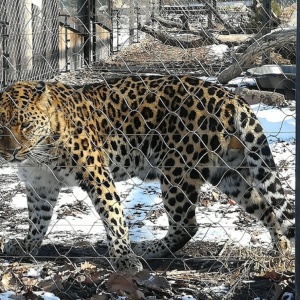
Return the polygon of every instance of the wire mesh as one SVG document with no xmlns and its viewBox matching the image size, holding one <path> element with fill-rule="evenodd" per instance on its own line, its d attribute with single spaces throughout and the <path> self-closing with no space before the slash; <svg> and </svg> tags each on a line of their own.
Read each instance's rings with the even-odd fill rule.
<svg viewBox="0 0 300 300">
<path fill-rule="evenodd" d="M 283 255 L 276 249 L 269 230 L 257 219 L 266 219 L 266 211 L 275 211 L 274 226 L 293 226 L 284 219 L 292 219 L 295 201 L 295 154 L 296 4 L 292 1 L 248 1 L 100 0 L 2 0 L 0 4 L 0 69 L 2 75 L 0 101 L 0 230 L 1 236 L 0 279 L 0 299 L 19 297 L 26 299 L 37 297 L 60 299 L 264 299 L 295 299 L 294 249 Z M 237 117 L 233 123 L 225 112 L 228 103 L 234 103 L 237 110 L 246 105 L 232 100 L 235 93 L 245 100 L 255 114 L 244 117 L 250 132 L 246 135 L 231 129 L 241 121 Z M 273 192 L 274 184 L 286 207 L 273 199 L 265 202 L 269 209 L 254 217 L 257 203 L 250 207 L 246 202 L 240 206 L 241 197 L 228 192 L 231 188 L 245 197 L 256 188 L 263 199 Z M 123 252 L 122 263 L 134 257 L 127 247 L 127 228 L 132 247 L 136 251 L 144 269 L 138 272 L 133 265 L 122 270 L 114 258 Z M 262 126 L 274 159 L 279 180 L 271 186 L 275 166 L 266 157 L 265 142 L 254 137 L 256 117 Z M 35 156 L 26 160 L 21 169 L 8 161 L 26 149 Z M 262 159 L 261 173 L 266 166 L 271 168 L 263 177 L 247 171 L 253 162 Z M 29 142 L 42 139 L 47 134 L 49 148 L 30 148 Z M 228 157 L 218 151 L 227 145 L 230 153 L 246 149 L 244 155 Z M 146 258 L 143 254 L 159 244 L 158 240 L 164 241 L 153 258 Z M 201 173 L 203 184 L 193 193 L 193 183 L 183 183 L 191 178 L 196 182 Z M 57 98 L 37 104 L 38 97 L 54 92 Z M 28 111 L 34 112 L 31 102 L 39 107 L 32 123 L 27 123 Z M 15 81 L 34 81 L 13 91 L 9 88 Z M 37 248 L 29 249 L 24 238 L 29 230 L 34 237 L 30 242 Z M 105 154 L 103 160 L 89 165 L 96 153 Z M 118 203 L 122 204 L 127 227 L 122 225 Z M 204 163 L 216 176 L 212 180 L 201 167 Z M 65 159 L 54 167 L 52 154 Z M 186 74 L 191 82 L 204 81 L 191 88 L 185 81 Z M 222 131 L 222 142 L 216 143 L 217 131 Z M 106 217 L 112 210 L 117 214 L 116 220 Z M 63 122 L 56 126 L 61 133 L 54 132 L 54 120 Z M 88 190 L 88 181 L 94 181 L 94 190 Z M 206 155 L 219 158 L 207 163 Z M 112 197 L 118 199 L 112 206 L 108 206 Z M 179 240 L 179 246 L 173 247 L 171 241 Z M 256 148 L 248 148 L 252 138 Z M 261 198 L 251 194 L 261 206 Z M 286 235 L 292 235 L 293 229 L 288 227 Z M 91 198 L 96 195 L 101 199 L 100 203 Z M 57 100 L 61 107 L 52 110 Z M 105 180 L 98 177 L 97 172 L 104 174 Z M 25 251 L 11 251 L 19 246 Z M 33 99 L 24 105 L 25 97 Z M 152 114 L 158 117 L 155 124 Z M 43 123 L 36 121 L 44 116 Z M 281 216 L 281 208 L 287 217 Z M 193 101 L 202 105 L 189 104 Z M 250 156 L 256 157 L 249 163 Z"/>
</svg>

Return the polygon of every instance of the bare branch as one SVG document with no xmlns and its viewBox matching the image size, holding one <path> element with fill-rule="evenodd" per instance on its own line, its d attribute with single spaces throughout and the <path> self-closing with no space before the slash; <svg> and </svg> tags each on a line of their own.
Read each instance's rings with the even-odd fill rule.
<svg viewBox="0 0 300 300">
<path fill-rule="evenodd" d="M 218 77 L 218 81 L 223 84 L 240 75 L 244 70 L 252 65 L 256 58 L 260 56 L 267 51 L 280 45 L 284 45 L 288 43 L 296 42 L 296 26 L 291 28 L 278 30 L 278 28 L 270 33 L 263 36 L 257 40 L 253 42 L 241 56 L 231 65 L 220 73 Z"/>
</svg>

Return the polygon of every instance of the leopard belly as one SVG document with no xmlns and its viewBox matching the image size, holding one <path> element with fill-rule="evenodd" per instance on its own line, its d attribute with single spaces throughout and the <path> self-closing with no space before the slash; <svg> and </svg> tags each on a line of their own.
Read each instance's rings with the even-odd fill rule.
<svg viewBox="0 0 300 300">
<path fill-rule="evenodd" d="M 120 149 L 122 156 L 118 153 L 110 157 L 110 168 L 113 179 L 117 182 L 129 179 L 130 178 L 137 177 L 144 181 L 158 179 L 161 173 L 158 167 L 158 158 L 160 154 L 159 151 L 153 150 L 146 141 L 137 147 L 133 149 L 125 144 L 123 148 L 123 153 Z"/>
</svg>

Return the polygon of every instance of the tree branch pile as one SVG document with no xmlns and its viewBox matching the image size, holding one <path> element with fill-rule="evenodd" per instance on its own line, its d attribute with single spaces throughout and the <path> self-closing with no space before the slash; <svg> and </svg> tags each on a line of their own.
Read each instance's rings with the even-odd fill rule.
<svg viewBox="0 0 300 300">
<path fill-rule="evenodd" d="M 251 66 L 256 59 L 267 51 L 280 45 L 284 45 L 290 43 L 296 43 L 296 27 L 292 27 L 285 29 L 275 30 L 270 33 L 263 36 L 257 40 L 254 41 L 238 59 L 236 59 L 234 63 L 220 73 L 218 77 L 218 81 L 223 84 L 238 76 L 247 68 Z M 236 52 L 239 52 L 237 48 Z"/>
</svg>

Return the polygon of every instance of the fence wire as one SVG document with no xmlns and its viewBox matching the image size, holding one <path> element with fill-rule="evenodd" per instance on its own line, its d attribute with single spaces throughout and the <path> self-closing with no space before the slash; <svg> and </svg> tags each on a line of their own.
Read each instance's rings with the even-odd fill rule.
<svg viewBox="0 0 300 300">
<path fill-rule="evenodd" d="M 0 114 L 0 299 L 21 298 L 70 299 L 242 299 L 296 299 L 294 247 L 282 254 L 284 246 L 272 235 L 276 226 L 282 227 L 289 238 L 293 235 L 293 217 L 295 202 L 295 146 L 296 13 L 298 8 L 294 1 L 269 1 L 113 0 L 2 0 L 0 4 L 0 69 L 1 73 Z M 23 151 L 27 158 L 21 169 L 9 160 L 21 159 Z M 260 126 L 253 127 L 258 118 L 270 147 L 263 138 L 257 138 Z M 127 227 L 130 240 L 139 260 L 132 254 L 127 241 Z M 142 256 L 157 246 L 158 250 L 152 258 Z M 234 119 L 234 111 L 244 109 L 247 114 Z M 9 87 L 19 81 L 33 81 L 13 89 Z M 262 161 L 262 165 L 252 172 L 255 161 Z M 247 102 L 232 100 L 235 93 Z M 276 169 L 268 155 L 269 147 L 274 158 Z M 34 141 L 41 143 L 32 150 L 29 143 Z M 55 93 L 57 98 L 46 101 L 45 97 Z M 250 129 L 247 134 L 240 134 L 243 127 Z M 123 207 L 126 225 L 120 216 Z M 47 134 L 47 147 L 41 142 Z M 244 119 L 246 126 L 236 127 Z M 247 112 L 249 104 L 255 115 Z M 272 211 L 274 215 L 272 221 L 267 217 Z M 271 225 L 269 230 L 260 220 Z M 33 113 L 33 121 L 25 121 Z M 25 238 L 29 230 L 33 238 Z M 242 149 L 246 149 L 243 155 L 237 155 Z M 227 146 L 227 153 L 220 151 Z M 134 264 L 128 265 L 130 258 Z"/>
</svg>

